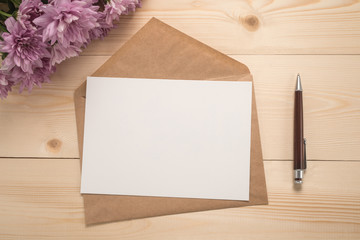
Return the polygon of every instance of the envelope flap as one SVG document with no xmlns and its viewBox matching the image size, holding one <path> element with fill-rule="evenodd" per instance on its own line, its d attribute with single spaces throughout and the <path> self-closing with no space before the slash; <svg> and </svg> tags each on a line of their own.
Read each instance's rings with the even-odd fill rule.
<svg viewBox="0 0 360 240">
<path fill-rule="evenodd" d="M 223 78 L 223 77 L 244 75 L 251 74 L 246 65 L 242 64 L 231 58 L 192 38 L 162 22 L 155 18 L 153 18 L 140 30 L 95 72 L 92 76 L 113 77 L 118 77 L 119 75 L 123 77 L 146 78 L 152 78 L 161 79 L 165 78 L 180 79 L 190 79 L 197 80 Z"/>
</svg>

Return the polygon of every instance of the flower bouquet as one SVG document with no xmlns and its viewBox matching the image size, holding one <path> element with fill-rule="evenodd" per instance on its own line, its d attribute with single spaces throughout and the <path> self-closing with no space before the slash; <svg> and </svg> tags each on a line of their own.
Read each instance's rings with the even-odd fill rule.
<svg viewBox="0 0 360 240">
<path fill-rule="evenodd" d="M 2 8 L 0 11 L 0 50 L 3 61 L 0 71 L 0 98 L 3 99 L 7 97 L 8 93 L 14 85 L 19 84 L 19 93 L 26 89 L 30 92 L 34 85 L 41 86 L 41 84 L 50 81 L 50 75 L 55 72 L 55 65 L 60 63 L 68 58 L 76 56 L 93 40 L 105 37 L 110 29 L 114 28 L 114 21 L 119 20 L 119 16 L 133 11 L 140 6 L 140 0 L 22 0 L 0 0 Z"/>
</svg>

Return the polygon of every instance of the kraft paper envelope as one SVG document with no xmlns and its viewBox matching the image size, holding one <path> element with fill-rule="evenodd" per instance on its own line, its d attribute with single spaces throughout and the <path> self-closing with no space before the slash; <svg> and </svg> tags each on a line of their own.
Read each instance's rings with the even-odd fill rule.
<svg viewBox="0 0 360 240">
<path fill-rule="evenodd" d="M 252 76 L 246 66 L 184 34 L 160 21 L 153 18 L 126 43 L 105 63 L 91 76 L 108 77 L 150 78 L 161 79 L 225 80 L 232 81 L 252 81 Z M 250 188 L 250 201 L 242 201 L 157 197 L 87 194 L 83 194 L 86 224 L 94 224 L 113 221 L 135 219 L 165 215 L 208 210 L 255 205 L 268 204 L 259 130 L 258 117 L 256 107 L 254 91 L 253 92 L 251 139 Z M 75 92 L 74 96 L 80 157 L 82 154 L 86 92 L 86 81 Z"/>
</svg>

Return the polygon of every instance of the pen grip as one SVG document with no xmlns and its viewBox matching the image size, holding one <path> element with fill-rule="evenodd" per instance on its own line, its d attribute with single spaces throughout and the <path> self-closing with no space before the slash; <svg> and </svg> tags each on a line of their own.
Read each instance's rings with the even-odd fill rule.
<svg viewBox="0 0 360 240">
<path fill-rule="evenodd" d="M 304 157 L 304 144 L 303 123 L 303 106 L 302 91 L 295 91 L 295 97 L 294 118 L 294 169 L 305 169 L 306 165 Z"/>
</svg>

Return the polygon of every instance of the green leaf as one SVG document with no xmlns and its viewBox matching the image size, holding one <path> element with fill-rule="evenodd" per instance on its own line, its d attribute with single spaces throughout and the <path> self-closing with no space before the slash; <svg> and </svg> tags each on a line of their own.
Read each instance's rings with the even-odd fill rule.
<svg viewBox="0 0 360 240">
<path fill-rule="evenodd" d="M 8 53 L 1 53 L 2 60 L 3 60 L 7 57 Z"/>
<path fill-rule="evenodd" d="M 4 23 L 2 22 L 0 22 L 0 33 L 1 31 L 0 35 L 1 37 L 1 33 L 4 32 L 8 32 L 8 31 Z"/>
<path fill-rule="evenodd" d="M 15 8 L 18 8 L 21 3 L 21 1 L 19 0 L 9 0 L 14 4 Z"/>
<path fill-rule="evenodd" d="M 9 17 L 4 16 L 0 14 L 0 21 L 3 22 Z"/>
<path fill-rule="evenodd" d="M 16 8 L 15 8 L 14 4 L 10 1 L 8 1 L 9 12 L 11 12 L 15 11 Z"/>
<path fill-rule="evenodd" d="M 3 32 L 8 32 L 8 31 L 5 25 L 1 24 L 0 25 L 0 31 Z"/>
<path fill-rule="evenodd" d="M 17 15 L 18 11 L 14 11 L 12 14 L 12 16 L 16 19 L 17 19 Z"/>
</svg>

